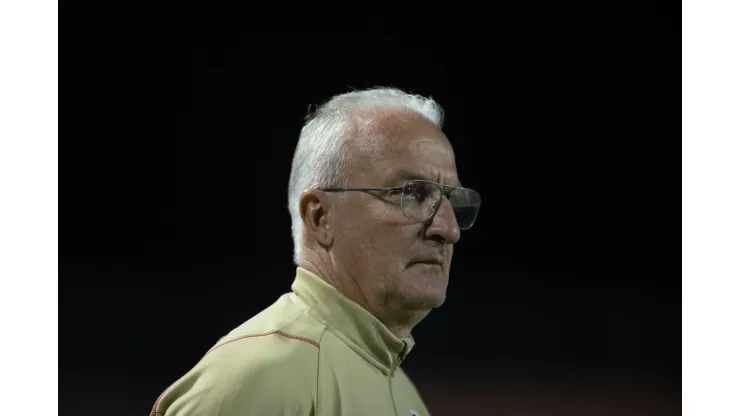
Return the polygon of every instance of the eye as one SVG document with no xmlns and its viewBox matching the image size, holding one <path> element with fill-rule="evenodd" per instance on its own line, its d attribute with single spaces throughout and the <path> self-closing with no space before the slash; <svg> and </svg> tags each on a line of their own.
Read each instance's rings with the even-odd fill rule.
<svg viewBox="0 0 740 416">
<path fill-rule="evenodd" d="M 416 183 L 407 185 L 404 189 L 404 194 L 415 199 L 415 200 L 419 202 L 423 202 L 431 193 L 429 184 L 423 183 Z"/>
</svg>

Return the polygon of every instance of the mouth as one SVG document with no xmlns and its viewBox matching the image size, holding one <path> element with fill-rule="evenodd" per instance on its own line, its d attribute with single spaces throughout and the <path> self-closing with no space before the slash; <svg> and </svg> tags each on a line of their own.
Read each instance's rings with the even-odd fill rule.
<svg viewBox="0 0 740 416">
<path fill-rule="evenodd" d="M 442 267 L 443 265 L 443 261 L 435 259 L 429 259 L 425 260 L 419 260 L 413 261 L 409 263 L 409 267 L 416 265 L 422 265 L 433 266 Z"/>
</svg>

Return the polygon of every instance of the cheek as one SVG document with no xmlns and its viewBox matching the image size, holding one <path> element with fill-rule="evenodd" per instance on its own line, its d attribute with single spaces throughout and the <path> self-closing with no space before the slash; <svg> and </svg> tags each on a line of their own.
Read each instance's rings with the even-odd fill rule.
<svg viewBox="0 0 740 416">
<path fill-rule="evenodd" d="M 408 257 L 409 250 L 414 244 L 418 236 L 418 230 L 412 226 L 399 210 L 390 205 L 382 203 L 371 203 L 363 205 L 356 204 L 343 213 L 341 220 L 342 236 L 336 240 L 338 244 L 347 244 L 344 248 L 353 251 L 353 257 L 369 259 L 376 269 L 397 267 L 399 263 L 405 264 L 402 260 Z"/>
<path fill-rule="evenodd" d="M 372 268 L 378 271 L 386 273 L 391 270 L 395 270 L 401 265 L 405 265 L 404 259 L 408 256 L 408 249 L 411 245 L 407 242 L 403 233 L 403 229 L 395 225 L 381 222 L 368 222 L 361 230 L 358 247 L 359 249 L 358 255 L 363 257 L 366 263 L 371 265 Z"/>
<path fill-rule="evenodd" d="M 360 235 L 364 236 L 363 240 L 369 248 L 368 252 L 382 252 L 388 255 L 399 251 L 403 246 L 398 227 L 380 222 L 368 222 Z"/>
</svg>

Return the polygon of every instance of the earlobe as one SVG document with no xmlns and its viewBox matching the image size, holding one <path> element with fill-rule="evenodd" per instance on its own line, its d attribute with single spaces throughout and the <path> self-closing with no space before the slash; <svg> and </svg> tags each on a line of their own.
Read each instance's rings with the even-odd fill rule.
<svg viewBox="0 0 740 416">
<path fill-rule="evenodd" d="M 333 241 L 333 233 L 329 222 L 330 202 L 326 196 L 313 191 L 306 191 L 301 196 L 299 203 L 300 211 L 304 226 L 309 236 L 323 246 L 327 247 L 331 245 Z"/>
</svg>

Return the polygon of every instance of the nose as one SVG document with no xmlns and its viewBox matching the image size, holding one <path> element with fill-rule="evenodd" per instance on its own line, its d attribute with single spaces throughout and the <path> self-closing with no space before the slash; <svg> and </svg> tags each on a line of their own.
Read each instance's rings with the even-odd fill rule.
<svg viewBox="0 0 740 416">
<path fill-rule="evenodd" d="M 440 207 L 432 217 L 426 232 L 428 238 L 432 238 L 436 237 L 442 239 L 447 244 L 455 244 L 460 238 L 460 229 L 455 216 L 453 208 L 450 201 L 445 197 L 443 197 L 440 202 Z"/>
</svg>

